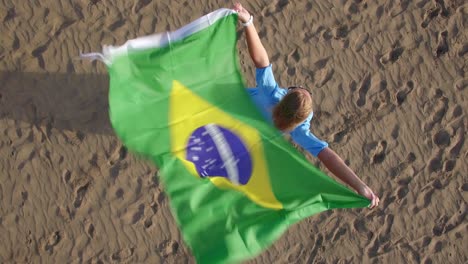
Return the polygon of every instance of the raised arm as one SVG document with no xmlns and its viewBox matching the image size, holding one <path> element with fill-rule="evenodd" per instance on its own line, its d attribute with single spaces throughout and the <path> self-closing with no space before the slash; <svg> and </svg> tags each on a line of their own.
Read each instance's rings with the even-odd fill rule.
<svg viewBox="0 0 468 264">
<path fill-rule="evenodd" d="M 334 175 L 357 191 L 358 193 L 371 200 L 371 204 L 370 208 L 373 208 L 379 204 L 379 199 L 367 185 L 354 173 L 334 151 L 327 147 L 320 152 L 317 156 L 321 161 Z"/>
<path fill-rule="evenodd" d="M 243 23 L 246 23 L 250 21 L 249 25 L 245 26 L 245 31 L 248 48 L 250 56 L 255 65 L 256 68 L 262 68 L 266 67 L 270 65 L 269 57 L 261 41 L 254 25 L 251 19 L 253 19 L 252 15 L 239 3 L 235 3 L 233 10 L 237 11 L 239 20 Z"/>
</svg>

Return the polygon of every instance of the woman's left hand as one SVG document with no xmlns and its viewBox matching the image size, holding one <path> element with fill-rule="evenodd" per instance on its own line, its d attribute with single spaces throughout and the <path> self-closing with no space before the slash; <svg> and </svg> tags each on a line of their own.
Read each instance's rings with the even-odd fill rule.
<svg viewBox="0 0 468 264">
<path fill-rule="evenodd" d="M 371 201 L 369 208 L 374 208 L 377 206 L 378 206 L 380 200 L 378 196 L 376 196 L 372 190 L 366 185 L 364 185 L 362 186 L 356 190 L 357 192 Z"/>
</svg>

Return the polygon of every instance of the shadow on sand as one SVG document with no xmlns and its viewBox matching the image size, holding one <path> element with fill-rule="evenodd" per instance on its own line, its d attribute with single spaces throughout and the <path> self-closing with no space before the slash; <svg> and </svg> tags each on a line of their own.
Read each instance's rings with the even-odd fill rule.
<svg viewBox="0 0 468 264">
<path fill-rule="evenodd" d="M 1 71 L 0 76 L 0 119 L 9 119 L 27 122 L 34 125 L 64 130 L 79 131 L 83 133 L 103 134 L 114 135 L 108 113 L 108 91 L 109 77 L 105 75 L 58 73 L 37 73 L 9 72 Z"/>
</svg>

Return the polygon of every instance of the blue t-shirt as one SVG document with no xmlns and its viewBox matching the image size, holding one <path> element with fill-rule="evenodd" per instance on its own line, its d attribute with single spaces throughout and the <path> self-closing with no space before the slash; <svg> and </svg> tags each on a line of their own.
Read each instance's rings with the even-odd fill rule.
<svg viewBox="0 0 468 264">
<path fill-rule="evenodd" d="M 248 88 L 247 90 L 254 103 L 268 121 L 272 124 L 272 108 L 287 94 L 287 89 L 280 88 L 275 80 L 272 70 L 272 66 L 271 63 L 268 67 L 256 69 L 256 88 Z M 290 133 L 293 140 L 302 147 L 316 157 L 324 148 L 328 147 L 327 143 L 317 138 L 310 130 L 310 122 L 313 116 L 313 111 L 303 123 L 302 123 L 292 131 Z"/>
</svg>

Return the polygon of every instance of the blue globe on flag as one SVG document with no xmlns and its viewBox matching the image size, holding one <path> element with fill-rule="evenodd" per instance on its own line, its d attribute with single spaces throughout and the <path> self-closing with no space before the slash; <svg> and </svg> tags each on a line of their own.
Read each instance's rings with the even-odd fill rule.
<svg viewBox="0 0 468 264">
<path fill-rule="evenodd" d="M 250 154 L 245 145 L 239 137 L 230 130 L 215 124 L 209 124 L 198 128 L 191 133 L 186 150 L 187 149 L 186 159 L 194 164 L 198 173 L 202 178 L 211 177 L 224 177 L 234 184 L 239 185 L 244 185 L 248 183 L 252 173 L 252 159 Z"/>
</svg>

